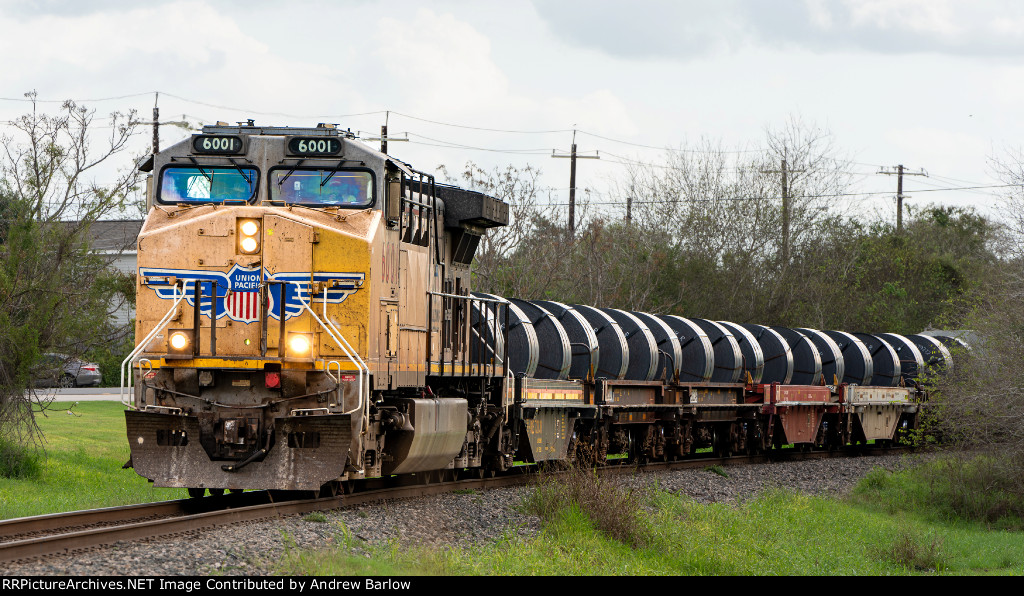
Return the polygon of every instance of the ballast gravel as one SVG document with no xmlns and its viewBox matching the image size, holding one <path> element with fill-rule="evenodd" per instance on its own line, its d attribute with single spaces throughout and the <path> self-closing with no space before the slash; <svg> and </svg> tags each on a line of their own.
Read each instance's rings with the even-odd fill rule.
<svg viewBox="0 0 1024 596">
<path fill-rule="evenodd" d="M 285 553 L 302 549 L 339 548 L 390 544 L 444 548 L 477 545 L 516 535 L 526 538 L 536 535 L 540 529 L 539 519 L 520 510 L 530 487 L 517 487 L 456 493 L 354 506 L 324 513 L 325 521 L 312 521 L 309 516 L 290 516 L 138 542 L 124 543 L 22 563 L 0 563 L 0 575 L 39 576 L 269 575 L 277 573 L 275 566 Z M 725 476 L 705 468 L 619 476 L 629 487 L 654 486 L 661 490 L 686 495 L 701 503 L 736 503 L 753 497 L 769 488 L 786 488 L 810 495 L 839 495 L 847 492 L 874 467 L 897 470 L 915 462 L 917 456 L 891 455 L 730 466 L 724 468 Z"/>
</svg>

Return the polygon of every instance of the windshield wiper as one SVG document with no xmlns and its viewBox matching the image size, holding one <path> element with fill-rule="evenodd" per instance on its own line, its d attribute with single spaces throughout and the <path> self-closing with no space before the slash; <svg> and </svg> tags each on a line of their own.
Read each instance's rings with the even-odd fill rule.
<svg viewBox="0 0 1024 596">
<path fill-rule="evenodd" d="M 335 168 L 336 169 L 331 170 L 327 177 L 321 182 L 320 187 L 322 188 L 340 169 L 346 160 L 342 159 Z"/>
<path fill-rule="evenodd" d="M 188 157 L 197 168 L 200 173 L 212 184 L 212 177 L 204 171 L 202 167 L 199 164 L 194 157 L 190 156 Z"/>
<path fill-rule="evenodd" d="M 278 181 L 278 186 L 283 186 L 283 184 L 297 169 L 305 160 L 301 158 L 288 172 L 287 174 Z"/>
<path fill-rule="evenodd" d="M 252 181 L 250 177 L 247 176 L 239 164 L 235 162 L 234 158 L 228 158 L 229 160 L 246 182 L 251 185 Z"/>
</svg>

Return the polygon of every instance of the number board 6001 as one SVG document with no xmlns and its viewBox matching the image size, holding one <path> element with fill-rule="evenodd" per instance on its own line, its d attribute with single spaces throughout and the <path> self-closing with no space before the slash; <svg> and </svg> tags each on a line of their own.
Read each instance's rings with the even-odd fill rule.
<svg viewBox="0 0 1024 596">
<path fill-rule="evenodd" d="M 194 153 L 207 154 L 234 154 L 241 153 L 243 148 L 243 142 L 240 137 L 231 135 L 198 135 L 193 138 L 192 144 Z"/>
<path fill-rule="evenodd" d="M 340 152 L 341 148 L 341 144 L 339 140 L 335 138 L 315 137 L 294 137 L 289 140 L 288 147 L 289 153 L 295 155 L 334 155 Z"/>
</svg>

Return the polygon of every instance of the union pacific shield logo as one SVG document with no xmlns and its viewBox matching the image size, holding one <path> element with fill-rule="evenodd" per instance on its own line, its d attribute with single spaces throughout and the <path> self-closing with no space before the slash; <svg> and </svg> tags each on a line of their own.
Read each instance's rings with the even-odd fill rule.
<svg viewBox="0 0 1024 596">
<path fill-rule="evenodd" d="M 261 285 L 269 285 L 267 311 L 271 318 L 280 320 L 283 310 L 286 319 L 299 315 L 306 307 L 324 303 L 339 304 L 362 286 L 366 274 L 342 272 L 280 272 L 272 275 L 264 269 L 242 267 L 236 264 L 227 272 L 140 267 L 139 274 L 145 285 L 153 290 L 159 298 L 167 300 L 175 299 L 176 288 L 168 282 L 172 277 L 182 281 L 185 300 L 190 306 L 194 306 L 196 285 L 200 288 L 200 314 L 211 318 L 215 303 L 218 318 L 227 317 L 235 322 L 250 323 L 260 320 L 259 298 Z M 315 295 L 310 295 L 311 279 L 323 289 Z M 280 289 L 283 284 L 285 291 L 283 309 L 280 297 Z"/>
<path fill-rule="evenodd" d="M 249 323 L 259 321 L 259 290 L 261 273 L 259 269 L 253 269 L 241 268 L 236 265 L 229 272 L 230 290 L 223 299 L 225 315 L 235 321 Z"/>
</svg>

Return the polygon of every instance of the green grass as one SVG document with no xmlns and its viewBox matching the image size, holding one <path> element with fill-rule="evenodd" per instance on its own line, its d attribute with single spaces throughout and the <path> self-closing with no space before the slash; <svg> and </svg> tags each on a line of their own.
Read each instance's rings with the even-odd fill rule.
<svg viewBox="0 0 1024 596">
<path fill-rule="evenodd" d="M 972 457 L 957 455 L 946 455 L 897 473 L 892 473 L 882 469 L 875 469 L 858 485 L 853 495 L 854 502 L 894 514 L 910 515 L 927 522 L 947 524 L 980 523 L 993 529 L 1024 530 L 1024 463 L 1004 456 L 987 455 Z"/>
<path fill-rule="evenodd" d="M 184 489 L 153 488 L 149 482 L 130 469 L 120 468 L 129 458 L 123 406 L 117 402 L 83 402 L 74 407 L 71 414 L 61 411 L 50 411 L 47 416 L 36 415 L 45 440 L 45 452 L 38 462 L 39 469 L 35 474 L 15 479 L 0 477 L 0 519 L 181 498 L 188 497 Z"/>
<path fill-rule="evenodd" d="M 388 542 L 371 546 L 351 541 L 343 530 L 329 547 L 314 551 L 292 551 L 284 557 L 278 570 L 284 574 L 495 575 L 945 575 L 1024 574 L 1024 533 L 992 530 L 984 524 L 962 520 L 951 523 L 911 511 L 916 505 L 911 499 L 895 510 L 887 499 L 865 500 L 864 495 L 879 483 L 877 472 L 863 481 L 856 497 L 842 500 L 805 496 L 786 491 L 773 491 L 738 505 L 699 504 L 685 497 L 652 490 L 635 509 L 643 514 L 643 541 L 626 534 L 617 539 L 605 526 L 607 513 L 595 508 L 583 489 L 567 491 L 585 496 L 570 502 L 542 483 L 523 506 L 532 511 L 545 504 L 541 534 L 526 540 L 510 531 L 504 540 L 482 547 L 433 548 Z M 618 490 L 599 481 L 593 485 L 606 494 Z M 571 486 L 580 479 L 561 483 Z"/>
<path fill-rule="evenodd" d="M 728 477 L 728 474 L 722 466 L 716 465 L 711 465 L 711 466 L 704 467 L 705 471 L 711 472 L 723 477 Z"/>
<path fill-rule="evenodd" d="M 40 477 L 42 469 L 42 458 L 40 453 L 31 447 L 20 445 L 0 437 L 0 478 L 29 479 Z"/>
<path fill-rule="evenodd" d="M 1024 574 L 1024 533 L 1010 530 L 1022 527 L 1012 482 L 1000 475 L 997 463 L 983 458 L 972 460 L 938 460 L 898 473 L 872 471 L 848 500 L 808 497 L 778 490 L 736 506 L 702 505 L 687 498 L 656 491 L 635 494 L 616 502 L 640 513 L 638 532 L 619 534 L 607 527 L 608 516 L 590 496 L 618 490 L 602 482 L 574 488 L 571 500 L 552 490 L 545 511 L 541 534 L 527 540 L 510 531 L 504 540 L 482 547 L 432 548 L 388 542 L 371 546 L 352 537 L 343 525 L 334 523 L 334 538 L 318 551 L 291 550 L 280 563 L 279 572 L 291 574 L 448 575 L 747 575 Z M 129 455 L 122 406 L 115 402 L 87 402 L 74 407 L 75 416 L 55 411 L 38 421 L 46 436 L 46 452 L 21 479 L 0 478 L 0 518 L 5 518 L 185 497 L 183 489 L 156 489 L 132 471 L 120 469 Z M 327 524 L 327 519 L 311 515 L 309 522 Z"/>
</svg>

